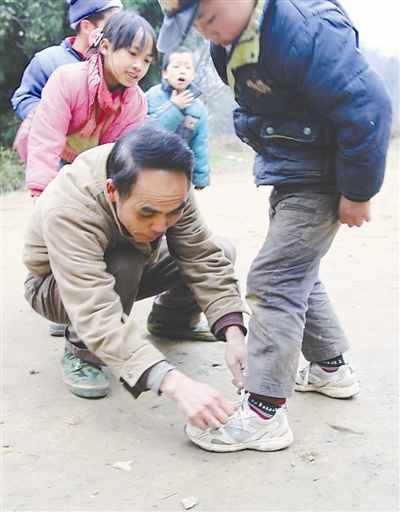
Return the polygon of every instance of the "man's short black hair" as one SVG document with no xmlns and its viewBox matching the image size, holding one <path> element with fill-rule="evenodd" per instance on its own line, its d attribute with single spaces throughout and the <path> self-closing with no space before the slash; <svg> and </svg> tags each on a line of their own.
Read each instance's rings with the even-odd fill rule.
<svg viewBox="0 0 400 512">
<path fill-rule="evenodd" d="M 116 189 L 122 198 L 129 196 L 140 172 L 144 169 L 183 172 L 188 180 L 188 187 L 191 182 L 193 162 L 193 154 L 186 142 L 176 134 L 156 128 L 151 120 L 141 127 L 127 134 L 117 141 L 108 157 L 106 166 L 107 172 L 107 178 L 111 178 Z"/>
<path fill-rule="evenodd" d="M 170 59 L 173 54 L 179 54 L 188 53 L 192 55 L 193 53 L 189 48 L 182 46 L 177 49 L 168 53 L 165 53 L 163 57 L 162 66 L 162 71 L 166 70 L 170 62 Z"/>
</svg>

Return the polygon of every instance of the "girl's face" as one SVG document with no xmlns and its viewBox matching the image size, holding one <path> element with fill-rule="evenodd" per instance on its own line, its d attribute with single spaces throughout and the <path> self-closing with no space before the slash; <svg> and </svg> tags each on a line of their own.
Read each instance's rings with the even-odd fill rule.
<svg viewBox="0 0 400 512">
<path fill-rule="evenodd" d="M 100 46 L 100 52 L 103 56 L 104 66 L 104 76 L 109 89 L 111 90 L 119 86 L 127 87 L 131 87 L 137 84 L 146 74 L 153 60 L 153 47 L 154 43 L 151 38 L 146 39 L 145 43 L 141 49 L 142 34 L 138 32 L 134 39 L 130 48 L 123 48 L 116 50 L 113 49 L 111 44 L 107 39 L 103 39 Z"/>
</svg>

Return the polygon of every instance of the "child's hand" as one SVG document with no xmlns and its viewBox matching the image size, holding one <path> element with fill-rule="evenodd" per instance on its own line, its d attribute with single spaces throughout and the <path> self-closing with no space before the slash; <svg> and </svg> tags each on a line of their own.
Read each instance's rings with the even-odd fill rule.
<svg viewBox="0 0 400 512">
<path fill-rule="evenodd" d="M 171 102 L 175 105 L 180 109 L 183 110 L 188 107 L 190 106 L 194 99 L 193 94 L 189 91 L 184 91 L 180 93 L 178 93 L 175 89 L 172 93 L 171 98 Z"/>
<path fill-rule="evenodd" d="M 342 224 L 346 224 L 350 227 L 356 226 L 361 227 L 364 221 L 369 222 L 371 219 L 371 214 L 370 201 L 362 202 L 355 202 L 350 200 L 343 196 L 341 196 L 339 207 L 339 219 Z"/>
</svg>

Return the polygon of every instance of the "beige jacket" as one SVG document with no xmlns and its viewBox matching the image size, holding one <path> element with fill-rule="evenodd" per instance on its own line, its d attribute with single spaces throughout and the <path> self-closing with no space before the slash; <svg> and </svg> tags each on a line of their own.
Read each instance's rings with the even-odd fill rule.
<svg viewBox="0 0 400 512">
<path fill-rule="evenodd" d="M 64 167 L 38 200 L 26 234 L 23 259 L 28 270 L 36 275 L 54 274 L 64 306 L 77 334 L 92 352 L 106 363 L 117 377 L 122 377 L 132 388 L 144 371 L 165 358 L 153 345 L 143 338 L 134 322 L 133 315 L 125 316 L 119 297 L 114 290 L 114 277 L 106 271 L 104 254 L 107 249 L 117 245 L 122 236 L 147 256 L 149 261 L 157 261 L 158 247 L 152 249 L 151 244 L 138 244 L 133 239 L 126 236 L 105 191 L 106 175 L 106 161 L 113 145 L 107 144 L 82 153 L 72 164 Z M 211 326 L 228 313 L 246 311 L 240 297 L 232 265 L 212 241 L 210 232 L 203 222 L 191 193 L 181 218 L 175 226 L 169 229 L 166 235 L 171 254 L 177 259 L 188 285 L 192 290 L 200 307 L 204 311 Z"/>
</svg>

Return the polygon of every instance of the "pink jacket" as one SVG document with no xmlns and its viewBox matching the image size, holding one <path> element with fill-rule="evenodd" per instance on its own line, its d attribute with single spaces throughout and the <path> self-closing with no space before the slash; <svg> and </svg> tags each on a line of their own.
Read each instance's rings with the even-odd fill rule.
<svg viewBox="0 0 400 512">
<path fill-rule="evenodd" d="M 116 141 L 119 137 L 144 121 L 147 113 L 147 104 L 144 94 L 138 85 L 110 93 L 103 78 L 101 58 L 96 56 L 88 61 L 64 65 L 58 68 L 51 76 L 43 90 L 42 98 L 35 112 L 24 121 L 17 135 L 14 145 L 22 158 L 26 160 L 26 186 L 35 195 L 40 194 L 57 174 L 61 159 L 71 163 L 80 152 L 94 146 Z"/>
</svg>

